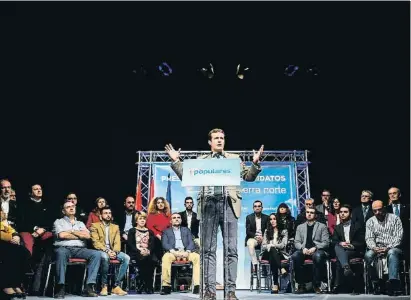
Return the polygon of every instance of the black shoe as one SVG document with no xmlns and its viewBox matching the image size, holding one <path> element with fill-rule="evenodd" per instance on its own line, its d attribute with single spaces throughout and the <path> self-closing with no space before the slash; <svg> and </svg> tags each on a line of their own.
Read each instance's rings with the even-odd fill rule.
<svg viewBox="0 0 411 300">
<path fill-rule="evenodd" d="M 63 284 L 59 284 L 58 286 L 57 284 L 56 291 L 57 291 L 54 296 L 54 298 L 59 299 L 64 299 L 65 297 L 65 285 Z"/>
<path fill-rule="evenodd" d="M 344 276 L 353 276 L 354 274 L 350 267 L 351 266 L 346 265 L 348 266 L 344 266 Z"/>
<path fill-rule="evenodd" d="M 390 296 L 398 296 L 402 295 L 402 292 L 400 286 L 400 281 L 398 280 L 389 280 L 387 283 L 387 294 Z"/>
<path fill-rule="evenodd" d="M 94 289 L 94 284 L 88 284 L 85 290 L 83 291 L 82 296 L 85 297 L 98 297 L 98 296 Z"/>
<path fill-rule="evenodd" d="M 314 286 L 313 289 L 316 294 L 322 294 L 323 293 L 320 287 L 316 286 Z"/>
<path fill-rule="evenodd" d="M 151 283 L 151 286 L 147 287 L 144 288 L 145 293 L 148 294 L 153 294 L 154 292 L 152 285 Z"/>
<path fill-rule="evenodd" d="M 161 295 L 166 295 L 171 294 L 171 287 L 169 286 L 163 286 L 161 291 L 160 294 Z"/>
<path fill-rule="evenodd" d="M 373 283 L 372 281 L 373 293 L 375 295 L 380 295 L 381 293 L 381 289 L 380 285 L 378 281 L 374 281 Z"/>
<path fill-rule="evenodd" d="M 193 289 L 193 294 L 199 294 L 199 285 L 195 285 Z"/>
<path fill-rule="evenodd" d="M 337 285 L 333 287 L 331 291 L 332 294 L 339 294 L 340 288 L 340 287 L 341 286 Z"/>
<path fill-rule="evenodd" d="M 303 294 L 307 292 L 306 286 L 302 284 L 300 284 L 299 283 L 298 288 L 295 292 L 295 294 Z"/>
</svg>

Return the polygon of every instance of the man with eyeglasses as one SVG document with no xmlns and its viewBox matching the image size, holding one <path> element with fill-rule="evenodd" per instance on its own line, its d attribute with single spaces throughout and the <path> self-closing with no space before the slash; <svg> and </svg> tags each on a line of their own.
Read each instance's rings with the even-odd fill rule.
<svg viewBox="0 0 411 300">
<path fill-rule="evenodd" d="M 191 231 L 186 227 L 181 227 L 181 217 L 179 213 L 173 213 L 170 222 L 172 227 L 167 229 L 163 232 L 161 241 L 164 251 L 166 251 L 162 258 L 162 286 L 161 295 L 167 295 L 171 293 L 171 265 L 175 260 L 192 262 L 193 266 L 193 287 L 194 285 L 193 294 L 199 294 L 200 274 L 200 256 L 198 253 L 194 253 L 195 247 Z"/>
<path fill-rule="evenodd" d="M 369 272 L 374 289 L 374 294 L 380 294 L 380 283 L 375 268 L 376 264 L 375 261 L 377 257 L 387 258 L 389 283 L 390 283 L 388 291 L 390 295 L 401 295 L 401 287 L 399 278 L 400 262 L 402 255 L 402 251 L 400 247 L 403 235 L 403 230 L 402 223 L 399 217 L 394 214 L 388 213 L 386 211 L 381 200 L 377 200 L 372 203 L 372 209 L 374 216 L 369 219 L 366 224 L 366 244 L 369 250 L 366 253 L 364 258 L 368 266 Z"/>
<path fill-rule="evenodd" d="M 401 220 L 403 228 L 404 233 L 401 247 L 404 252 L 404 257 L 409 261 L 410 234 L 410 210 L 408 205 L 402 203 L 401 198 L 401 192 L 399 188 L 395 187 L 391 187 L 388 191 L 389 203 L 390 203 L 387 207 L 387 212 L 392 213 L 398 216 Z"/>
<path fill-rule="evenodd" d="M 336 277 L 332 293 L 339 293 L 342 282 L 341 277 L 342 269 L 344 276 L 348 277 L 353 276 L 354 274 L 350 267 L 349 263 L 349 259 L 362 257 L 365 249 L 365 232 L 364 227 L 357 223 L 351 223 L 351 213 L 352 209 L 350 205 L 344 204 L 340 209 L 339 213 L 341 224 L 336 225 L 332 238 L 332 245 L 334 248 L 337 260 L 336 267 Z M 358 295 L 357 290 L 355 287 L 354 293 Z M 350 280 L 343 280 L 346 282 L 350 283 Z"/>
<path fill-rule="evenodd" d="M 309 199 L 305 199 L 304 208 L 297 217 L 295 223 L 295 228 L 304 223 L 307 221 L 306 216 L 306 211 L 308 208 L 312 208 L 316 210 L 316 221 L 322 223 L 326 225 L 326 219 L 323 213 L 319 212 L 315 207 L 313 198 L 307 198 Z"/>
<path fill-rule="evenodd" d="M 65 202 L 72 202 L 76 207 L 76 214 L 75 216 L 77 220 L 82 222 L 85 224 L 87 223 L 87 219 L 88 217 L 85 212 L 78 204 L 78 199 L 75 193 L 70 193 L 66 198 Z"/>
<path fill-rule="evenodd" d="M 361 205 L 353 209 L 352 216 L 352 223 L 358 223 L 363 226 L 365 227 L 366 222 L 373 216 L 373 213 L 371 207 L 372 200 L 373 194 L 370 190 L 363 190 L 361 193 Z"/>
<path fill-rule="evenodd" d="M 305 293 L 307 291 L 303 279 L 303 264 L 306 259 L 311 259 L 313 262 L 313 289 L 318 294 L 322 293 L 321 288 L 321 283 L 325 273 L 325 264 L 328 254 L 329 243 L 330 239 L 328 229 L 326 225 L 316 221 L 316 212 L 315 208 L 306 208 L 306 222 L 297 227 L 294 241 L 294 245 L 296 250 L 291 257 L 295 273 L 295 277 L 298 287 L 297 294 Z"/>
<path fill-rule="evenodd" d="M 250 256 L 252 264 L 252 270 L 253 274 L 257 274 L 257 268 L 258 262 L 256 252 L 256 247 L 260 248 L 263 240 L 263 234 L 266 230 L 269 218 L 268 215 L 262 213 L 263 209 L 263 203 L 259 200 L 254 200 L 253 207 L 254 213 L 250 214 L 246 216 L 246 232 L 245 245 L 248 249 Z"/>
</svg>

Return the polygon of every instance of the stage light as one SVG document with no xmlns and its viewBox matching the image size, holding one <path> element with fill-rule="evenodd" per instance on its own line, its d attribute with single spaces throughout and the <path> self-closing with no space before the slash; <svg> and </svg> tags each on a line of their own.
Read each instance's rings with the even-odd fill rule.
<svg viewBox="0 0 411 300">
<path fill-rule="evenodd" d="M 296 73 L 299 69 L 299 67 L 295 65 L 289 65 L 285 68 L 284 75 L 289 76 L 295 76 Z"/>
<path fill-rule="evenodd" d="M 239 78 L 240 80 L 244 79 L 245 74 L 249 72 L 250 70 L 250 68 L 242 66 L 241 64 L 238 64 L 236 74 L 238 79 Z"/>
<path fill-rule="evenodd" d="M 165 62 L 161 63 L 158 67 L 158 69 L 162 75 L 163 76 L 170 76 L 173 72 L 172 68 Z"/>
<path fill-rule="evenodd" d="M 213 65 L 210 62 L 208 66 L 206 67 L 208 68 L 201 68 L 200 71 L 203 75 L 209 79 L 211 79 L 215 76 L 214 69 Z"/>
<path fill-rule="evenodd" d="M 314 65 L 310 66 L 307 70 L 307 73 L 313 76 L 317 76 L 319 75 L 319 71 L 317 67 Z"/>
</svg>

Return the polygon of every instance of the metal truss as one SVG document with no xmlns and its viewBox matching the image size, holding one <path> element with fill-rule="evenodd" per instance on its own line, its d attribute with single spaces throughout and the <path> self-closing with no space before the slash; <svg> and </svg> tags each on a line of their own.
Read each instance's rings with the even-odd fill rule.
<svg viewBox="0 0 411 300">
<path fill-rule="evenodd" d="M 265 150 L 261 158 L 261 161 L 272 162 L 295 162 L 296 166 L 296 172 L 295 176 L 297 188 L 297 198 L 299 202 L 299 212 L 303 208 L 305 199 L 310 198 L 309 169 L 308 152 L 307 150 L 299 151 L 295 150 L 291 151 L 269 151 Z M 149 203 L 151 180 L 153 173 L 153 164 L 158 163 L 166 163 L 171 161 L 168 155 L 165 151 L 138 151 L 137 174 L 137 185 L 141 179 L 142 207 L 146 212 Z M 210 151 L 180 151 L 180 158 L 183 162 L 186 159 L 194 159 L 201 155 L 210 153 Z M 238 154 L 243 161 L 248 162 L 252 161 L 253 153 L 252 151 L 239 150 L 241 151 L 229 151 L 227 152 Z"/>
</svg>

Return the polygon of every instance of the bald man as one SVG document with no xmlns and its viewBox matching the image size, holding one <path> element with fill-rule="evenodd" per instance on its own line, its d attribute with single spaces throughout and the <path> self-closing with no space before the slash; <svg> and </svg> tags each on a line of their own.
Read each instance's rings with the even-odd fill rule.
<svg viewBox="0 0 411 300">
<path fill-rule="evenodd" d="M 390 286 L 387 292 L 391 295 L 399 295 L 401 290 L 399 275 L 400 261 L 402 254 L 400 247 L 403 235 L 403 229 L 401 221 L 399 217 L 386 211 L 381 200 L 375 200 L 372 204 L 372 209 L 374 216 L 369 219 L 366 224 L 366 242 L 367 246 L 370 250 L 367 251 L 364 258 L 370 271 L 370 275 L 374 290 L 374 294 L 380 294 L 380 289 L 379 280 L 375 268 L 370 266 L 378 256 L 387 257 L 388 271 Z"/>
</svg>

